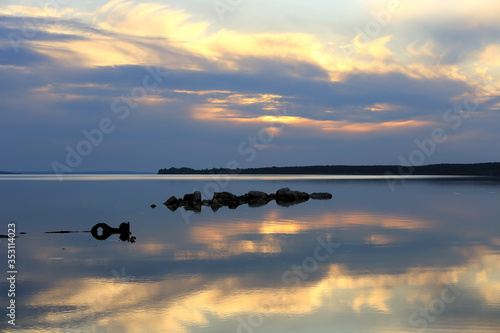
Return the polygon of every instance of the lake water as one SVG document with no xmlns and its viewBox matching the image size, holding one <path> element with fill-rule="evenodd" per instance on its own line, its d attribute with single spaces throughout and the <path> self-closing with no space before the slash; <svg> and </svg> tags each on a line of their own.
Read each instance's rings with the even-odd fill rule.
<svg viewBox="0 0 500 333">
<path fill-rule="evenodd" d="M 500 182 L 481 178 L 412 177 L 390 184 L 381 177 L 268 176 L 223 178 L 146 175 L 120 176 L 85 175 L 66 177 L 62 182 L 51 176 L 0 176 L 0 215 L 2 223 L 0 234 L 6 234 L 10 220 L 16 223 L 16 331 L 29 332 L 326 332 L 500 332 Z M 314 200 L 288 207 L 280 207 L 273 201 L 264 207 L 252 208 L 245 205 L 233 210 L 223 207 L 215 213 L 207 206 L 198 214 L 170 210 L 161 204 L 172 195 L 180 197 L 197 189 L 206 197 L 212 190 L 228 191 L 238 195 L 254 190 L 273 192 L 283 187 L 308 192 L 331 192 L 332 200 Z M 104 240 L 97 240 L 89 232 L 67 233 L 44 233 L 50 231 L 87 231 L 100 222 L 116 227 L 128 220 L 135 243 L 120 241 L 117 233 Z M 0 327 L 11 329 L 6 314 L 8 284 L 5 278 L 1 281 L 3 315 Z M 7 239 L 1 238 L 2 268 L 7 277 Z"/>
</svg>

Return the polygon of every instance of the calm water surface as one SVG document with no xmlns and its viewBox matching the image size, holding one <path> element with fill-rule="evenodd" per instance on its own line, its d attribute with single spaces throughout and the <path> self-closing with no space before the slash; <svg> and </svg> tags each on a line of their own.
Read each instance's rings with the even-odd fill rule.
<svg viewBox="0 0 500 333">
<path fill-rule="evenodd" d="M 3 224 L 0 234 L 6 234 L 8 221 L 17 221 L 16 331 L 35 332 L 403 332 L 500 332 L 500 182 L 483 179 L 424 178 L 403 180 L 391 191 L 386 181 L 375 177 L 242 177 L 230 180 L 201 177 L 157 176 L 92 176 L 72 176 L 63 181 L 47 176 L 0 176 L 0 216 Z M 240 195 L 252 190 L 273 192 L 282 187 L 309 192 L 324 191 L 334 194 L 332 201 L 313 200 L 286 208 L 273 203 L 257 208 L 241 206 L 234 210 L 224 207 L 215 213 L 206 206 L 200 215 L 169 210 L 161 204 L 172 195 L 180 197 L 197 189 L 207 193 L 217 189 Z M 137 242 L 121 242 L 116 234 L 105 240 L 97 240 L 89 233 L 43 233 L 49 231 L 87 231 L 100 221 L 115 227 L 128 220 Z M 1 281 L 3 316 L 0 327 L 9 328 L 5 314 L 7 282 Z M 6 239 L 1 239 L 1 247 L 6 254 Z M 6 260 L 2 259 L 2 268 L 6 276 Z"/>
</svg>

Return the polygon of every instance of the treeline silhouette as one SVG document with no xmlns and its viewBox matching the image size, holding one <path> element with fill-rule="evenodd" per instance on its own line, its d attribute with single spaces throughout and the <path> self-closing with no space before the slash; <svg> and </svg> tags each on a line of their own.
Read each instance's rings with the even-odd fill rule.
<svg viewBox="0 0 500 333">
<path fill-rule="evenodd" d="M 325 175 L 426 175 L 452 175 L 475 176 L 489 176 L 500 177 L 500 163 L 476 163 L 474 164 L 436 164 L 420 166 L 378 165 L 357 166 L 343 165 L 308 166 L 272 167 L 233 169 L 221 168 L 203 169 L 199 170 L 185 167 L 179 168 L 166 168 L 158 170 L 158 174 L 311 174 L 316 175 L 320 174 Z"/>
</svg>

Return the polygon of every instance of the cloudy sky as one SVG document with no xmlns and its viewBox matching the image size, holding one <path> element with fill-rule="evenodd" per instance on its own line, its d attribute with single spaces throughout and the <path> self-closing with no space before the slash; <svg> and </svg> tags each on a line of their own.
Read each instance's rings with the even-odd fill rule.
<svg viewBox="0 0 500 333">
<path fill-rule="evenodd" d="M 314 0 L 167 0 L 151 2 L 113 0 L 109 2 L 60 0 L 24 1 L 6 0 L 0 6 L 0 86 L 1 110 L 0 133 L 0 170 L 15 171 L 38 170 L 59 172 L 103 170 L 155 171 L 164 167 L 223 167 L 231 163 L 240 167 L 334 164 L 383 164 L 499 161 L 500 123 L 500 2 L 496 0 Z"/>
</svg>

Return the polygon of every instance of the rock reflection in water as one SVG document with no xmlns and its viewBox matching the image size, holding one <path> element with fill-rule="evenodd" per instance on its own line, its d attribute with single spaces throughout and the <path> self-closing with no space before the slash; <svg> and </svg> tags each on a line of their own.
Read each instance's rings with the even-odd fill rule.
<svg viewBox="0 0 500 333">
<path fill-rule="evenodd" d="M 305 192 L 290 190 L 288 187 L 279 189 L 276 193 L 272 193 L 268 194 L 260 191 L 250 191 L 242 196 L 237 196 L 229 192 L 214 192 L 212 200 L 202 200 L 202 196 L 200 191 L 196 191 L 191 194 L 185 194 L 183 198 L 171 197 L 163 204 L 173 212 L 182 206 L 185 210 L 192 211 L 196 213 L 200 213 L 203 206 L 209 206 L 215 213 L 219 208 L 226 206 L 230 209 L 235 209 L 241 205 L 246 204 L 250 207 L 260 207 L 265 205 L 274 199 L 279 206 L 286 207 L 308 201 L 309 199 L 322 200 L 332 199 L 331 193 L 313 193 L 309 194 Z"/>
</svg>

